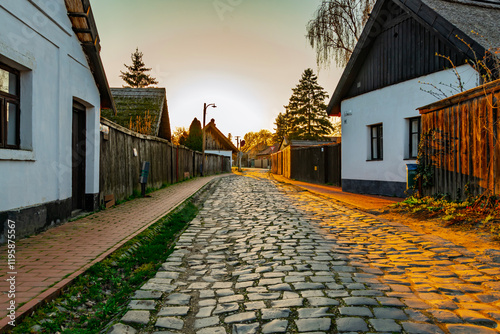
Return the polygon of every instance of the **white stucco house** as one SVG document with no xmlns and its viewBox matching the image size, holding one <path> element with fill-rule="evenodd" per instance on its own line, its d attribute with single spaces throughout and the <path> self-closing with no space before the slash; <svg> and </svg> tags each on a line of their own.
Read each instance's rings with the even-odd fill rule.
<svg viewBox="0 0 500 334">
<path fill-rule="evenodd" d="M 8 0 L 0 2 L 0 199 L 0 220 L 1 224 L 0 242 L 4 237 L 7 218 L 16 221 L 16 238 L 34 233 L 52 224 L 63 221 L 79 210 L 95 210 L 98 204 L 99 182 L 99 124 L 101 108 L 113 108 L 113 102 L 99 54 L 100 44 L 89 0 L 54 0 L 50 1 L 34 0 Z"/>
<path fill-rule="evenodd" d="M 445 85 L 458 86 L 457 72 L 465 90 L 480 85 L 480 75 L 467 62 L 475 59 L 475 55 L 481 59 L 489 47 L 486 40 L 471 31 L 475 30 L 494 43 L 498 42 L 500 6 L 481 1 L 456 0 L 452 1 L 440 0 L 378 0 L 336 88 L 329 103 L 327 111 L 330 116 L 341 116 L 342 126 L 342 190 L 350 192 L 404 197 L 406 188 L 406 165 L 416 163 L 421 129 L 418 107 L 437 101 L 436 97 L 424 90 L 436 91 L 430 84 L 435 85 L 449 95 L 457 93 Z M 450 61 L 456 66 L 456 74 Z"/>
</svg>

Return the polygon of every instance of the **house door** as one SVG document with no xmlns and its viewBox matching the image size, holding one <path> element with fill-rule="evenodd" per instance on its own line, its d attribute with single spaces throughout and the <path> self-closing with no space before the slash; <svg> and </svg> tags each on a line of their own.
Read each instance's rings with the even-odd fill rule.
<svg viewBox="0 0 500 334">
<path fill-rule="evenodd" d="M 74 101 L 73 104 L 72 138 L 72 210 L 84 209 L 85 193 L 85 169 L 86 147 L 86 111 L 84 106 L 79 103 Z"/>
</svg>

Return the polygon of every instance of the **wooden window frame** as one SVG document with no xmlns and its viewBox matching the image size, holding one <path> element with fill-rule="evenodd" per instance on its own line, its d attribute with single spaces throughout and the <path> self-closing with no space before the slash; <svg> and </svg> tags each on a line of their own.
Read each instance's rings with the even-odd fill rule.
<svg viewBox="0 0 500 334">
<path fill-rule="evenodd" d="M 370 128 L 370 161 L 378 161 L 383 160 L 383 125 L 384 124 L 380 123 L 379 124 L 371 125 Z M 376 150 L 374 146 L 374 144 L 375 142 L 376 144 Z M 376 129 L 375 133 L 376 132 L 374 137 L 374 131 Z"/>
<path fill-rule="evenodd" d="M 0 69 L 15 74 L 17 78 L 16 83 L 16 95 L 0 91 L 0 148 L 11 149 L 20 149 L 20 116 L 21 112 L 20 107 L 20 73 L 19 71 L 4 64 L 0 62 Z M 7 107 L 8 103 L 16 105 L 16 136 L 15 141 L 17 142 L 13 145 L 9 145 L 7 142 L 8 140 L 8 136 L 7 129 L 8 131 L 7 116 Z"/>
<path fill-rule="evenodd" d="M 412 117 L 414 118 L 409 118 L 409 158 L 412 159 L 417 159 L 418 155 L 418 147 L 420 142 L 421 130 L 421 117 Z M 413 145 L 413 135 L 417 133 L 417 151 L 416 153 L 412 151 Z M 413 132 L 413 124 L 416 120 L 418 123 L 418 128 L 417 132 Z"/>
</svg>

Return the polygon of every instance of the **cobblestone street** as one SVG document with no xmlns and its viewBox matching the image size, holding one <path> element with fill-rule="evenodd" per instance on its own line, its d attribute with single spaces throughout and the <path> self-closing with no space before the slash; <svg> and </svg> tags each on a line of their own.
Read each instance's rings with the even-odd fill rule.
<svg viewBox="0 0 500 334">
<path fill-rule="evenodd" d="M 246 333 L 497 333 L 500 320 L 500 266 L 442 239 L 418 233 L 395 222 L 382 221 L 356 210 L 346 208 L 321 197 L 269 179 L 263 173 L 252 177 L 236 176 L 221 178 L 214 193 L 209 196 L 200 212 L 180 238 L 174 251 L 154 278 L 145 283 L 130 302 L 130 309 L 117 325 L 113 326 L 112 333 L 194 333 L 201 334 Z"/>
</svg>

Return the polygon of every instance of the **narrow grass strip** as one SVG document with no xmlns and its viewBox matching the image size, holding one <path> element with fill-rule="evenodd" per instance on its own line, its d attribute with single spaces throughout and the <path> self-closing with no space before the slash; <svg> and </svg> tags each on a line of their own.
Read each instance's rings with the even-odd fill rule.
<svg viewBox="0 0 500 334">
<path fill-rule="evenodd" d="M 15 334 L 38 333 L 59 333 L 63 334 L 98 333 L 112 320 L 121 318 L 126 311 L 127 305 L 130 297 L 145 281 L 154 276 L 162 264 L 173 250 L 174 243 L 179 234 L 198 213 L 198 208 L 190 200 L 183 208 L 164 217 L 128 242 L 104 260 L 94 265 L 81 275 L 65 290 L 61 296 L 36 310 L 33 315 L 27 317 L 10 332 Z"/>
</svg>

